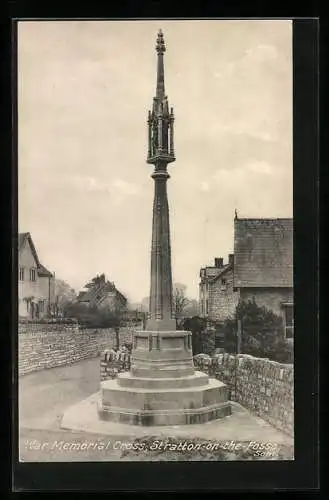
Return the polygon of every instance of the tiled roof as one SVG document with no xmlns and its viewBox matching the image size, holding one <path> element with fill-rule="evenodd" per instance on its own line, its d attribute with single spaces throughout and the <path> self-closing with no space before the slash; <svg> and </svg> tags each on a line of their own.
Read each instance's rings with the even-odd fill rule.
<svg viewBox="0 0 329 500">
<path fill-rule="evenodd" d="M 232 269 L 232 265 L 230 264 L 226 264 L 221 268 L 217 270 L 220 271 L 216 276 L 211 279 L 211 282 L 215 282 L 219 277 L 225 274 L 228 270 Z"/>
<path fill-rule="evenodd" d="M 80 292 L 79 297 L 78 295 L 78 300 L 82 302 L 89 302 L 95 299 L 99 294 L 101 298 L 103 298 L 110 292 L 114 292 L 118 295 L 119 295 L 126 300 L 126 298 L 116 289 L 115 285 L 111 282 L 107 281 L 107 282 L 101 285 L 95 286 L 91 288 L 84 292 Z M 100 300 L 102 299 L 97 299 Z"/>
<path fill-rule="evenodd" d="M 52 277 L 53 275 L 50 271 L 45 268 L 42 264 L 39 264 L 37 271 L 39 276 L 43 276 Z"/>
<path fill-rule="evenodd" d="M 221 267 L 212 266 L 212 267 L 208 266 L 204 268 L 201 268 L 200 274 L 201 272 L 201 275 L 203 270 L 205 274 L 201 277 L 206 280 L 210 282 L 214 282 L 215 281 L 228 270 L 232 268 L 231 264 L 226 264 Z"/>
<path fill-rule="evenodd" d="M 200 269 L 200 277 L 207 279 L 212 279 L 214 278 L 220 273 L 221 269 L 217 268 L 214 266 L 212 267 L 208 266 Z"/>
<path fill-rule="evenodd" d="M 215 277 L 221 272 L 221 268 L 211 267 L 206 267 L 205 269 L 206 273 L 206 277 L 211 278 Z"/>
<path fill-rule="evenodd" d="M 234 287 L 293 287 L 293 219 L 240 219 L 236 218 L 234 222 L 234 252 L 235 256 L 234 275 Z"/>
</svg>

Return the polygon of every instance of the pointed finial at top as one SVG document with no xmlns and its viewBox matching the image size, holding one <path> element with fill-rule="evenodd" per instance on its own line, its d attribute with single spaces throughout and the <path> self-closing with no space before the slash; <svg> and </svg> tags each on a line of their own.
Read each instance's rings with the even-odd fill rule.
<svg viewBox="0 0 329 500">
<path fill-rule="evenodd" d="M 163 54 L 166 50 L 163 34 L 161 29 L 159 29 L 157 37 L 156 50 L 158 54 Z"/>
<path fill-rule="evenodd" d="M 235 220 L 238 219 L 237 209 L 235 207 Z"/>
</svg>

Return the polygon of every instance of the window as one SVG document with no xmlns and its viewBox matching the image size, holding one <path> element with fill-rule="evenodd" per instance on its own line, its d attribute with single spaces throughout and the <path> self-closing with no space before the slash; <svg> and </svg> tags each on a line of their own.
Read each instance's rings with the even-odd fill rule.
<svg viewBox="0 0 329 500">
<path fill-rule="evenodd" d="M 226 290 L 227 286 L 227 282 L 226 278 L 222 278 L 221 281 L 221 290 L 224 291 Z"/>
<path fill-rule="evenodd" d="M 30 281 L 36 281 L 36 270 L 34 269 L 30 269 Z"/>
<path fill-rule="evenodd" d="M 39 301 L 39 312 L 43 313 L 44 311 L 44 301 Z"/>
<path fill-rule="evenodd" d="M 284 304 L 284 317 L 285 337 L 287 339 L 293 339 L 294 337 L 294 308 L 293 304 Z"/>
<path fill-rule="evenodd" d="M 20 281 L 24 281 L 24 268 L 20 268 L 19 271 L 19 279 Z"/>
</svg>

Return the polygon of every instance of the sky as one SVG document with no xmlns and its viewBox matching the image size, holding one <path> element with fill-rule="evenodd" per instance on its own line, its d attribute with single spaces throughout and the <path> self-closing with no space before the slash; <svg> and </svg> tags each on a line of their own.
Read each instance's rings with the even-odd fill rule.
<svg viewBox="0 0 329 500">
<path fill-rule="evenodd" d="M 186 285 L 188 297 L 197 298 L 200 267 L 213 264 L 214 257 L 223 257 L 225 263 L 233 248 L 233 222 L 235 208 L 239 217 L 292 217 L 292 22 L 285 20 L 255 20 L 156 21 L 25 21 L 18 24 L 18 134 L 19 232 L 31 232 L 41 263 L 78 291 L 96 274 L 104 273 L 131 302 L 138 302 L 149 295 L 151 232 L 154 182 L 151 178 L 152 166 L 147 164 L 147 114 L 155 94 L 157 57 L 155 47 L 157 31 L 162 28 L 167 49 L 165 56 L 165 90 L 175 114 L 175 144 L 176 162 L 169 165 L 168 195 L 170 210 L 173 280 Z"/>
</svg>

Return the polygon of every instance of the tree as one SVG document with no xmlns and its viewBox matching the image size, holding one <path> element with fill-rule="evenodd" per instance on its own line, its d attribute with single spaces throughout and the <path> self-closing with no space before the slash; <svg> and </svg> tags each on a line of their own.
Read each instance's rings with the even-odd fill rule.
<svg viewBox="0 0 329 500">
<path fill-rule="evenodd" d="M 147 313 L 148 311 L 149 313 L 149 305 L 150 297 L 146 297 L 142 299 L 141 303 L 141 307 L 142 311 Z"/>
<path fill-rule="evenodd" d="M 237 326 L 238 318 L 241 322 L 242 327 L 241 344 L 241 352 L 247 354 L 257 357 L 267 357 L 270 359 L 281 362 L 293 362 L 293 352 L 291 346 L 288 345 L 283 336 L 283 326 L 281 316 L 276 315 L 273 311 L 265 307 L 258 306 L 255 300 L 240 301 L 237 307 L 234 316 L 228 319 L 224 322 L 225 342 L 225 350 L 232 353 L 236 352 L 237 338 Z"/>
<path fill-rule="evenodd" d="M 78 302 L 66 304 L 65 311 L 65 317 L 77 319 L 79 323 L 82 327 L 89 328 L 120 328 L 122 319 L 122 315 L 116 311 L 111 310 L 107 308 L 98 308 L 93 305 L 89 305 Z"/>
<path fill-rule="evenodd" d="M 97 286 L 105 284 L 106 280 L 104 272 L 103 274 L 99 275 L 95 276 L 97 277 L 92 278 L 92 280 L 86 284 L 84 288 L 92 288 L 95 286 Z"/>
<path fill-rule="evenodd" d="M 193 317 L 198 316 L 199 312 L 199 304 L 197 300 L 195 299 L 189 299 L 188 303 L 184 309 L 184 316 L 187 317 Z"/>
<path fill-rule="evenodd" d="M 64 280 L 56 279 L 55 280 L 54 306 L 55 317 L 59 315 L 57 314 L 63 313 L 65 308 L 68 304 L 73 302 L 76 298 L 76 293 Z"/>
<path fill-rule="evenodd" d="M 190 301 L 189 300 L 186 296 L 186 285 L 179 283 L 174 284 L 173 297 L 174 308 L 176 320 L 178 322 L 183 318 L 185 310 Z"/>
<path fill-rule="evenodd" d="M 203 352 L 203 345 L 202 338 L 206 329 L 206 320 L 198 316 L 195 316 L 191 318 L 187 318 L 184 322 L 184 330 L 192 332 L 192 349 L 193 355 L 195 355 Z"/>
</svg>

